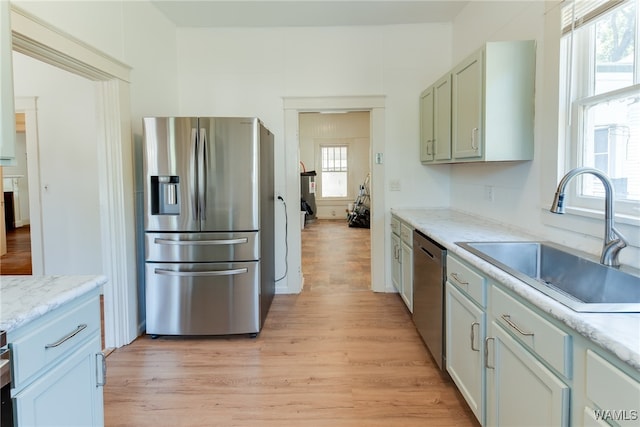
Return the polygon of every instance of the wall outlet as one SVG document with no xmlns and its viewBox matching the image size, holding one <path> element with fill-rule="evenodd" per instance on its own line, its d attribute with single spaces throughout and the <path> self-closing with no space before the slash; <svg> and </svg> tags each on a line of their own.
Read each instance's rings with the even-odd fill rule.
<svg viewBox="0 0 640 427">
<path fill-rule="evenodd" d="M 485 185 L 484 188 L 484 198 L 486 201 L 493 202 L 494 200 L 494 187 L 490 185 Z"/>
</svg>

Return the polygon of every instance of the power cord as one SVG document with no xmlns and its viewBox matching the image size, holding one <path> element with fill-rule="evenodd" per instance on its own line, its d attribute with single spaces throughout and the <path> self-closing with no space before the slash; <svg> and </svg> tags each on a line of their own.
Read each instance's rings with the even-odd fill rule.
<svg viewBox="0 0 640 427">
<path fill-rule="evenodd" d="M 277 282 L 283 280 L 288 274 L 288 221 L 287 206 L 282 196 L 278 195 L 277 198 L 279 200 L 283 203 L 284 207 L 285 221 L 285 272 L 283 276 L 275 280 Z"/>
</svg>

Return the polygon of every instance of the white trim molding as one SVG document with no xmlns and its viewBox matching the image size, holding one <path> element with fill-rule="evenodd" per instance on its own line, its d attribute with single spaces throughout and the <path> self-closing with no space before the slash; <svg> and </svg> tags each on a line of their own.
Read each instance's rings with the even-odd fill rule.
<svg viewBox="0 0 640 427">
<path fill-rule="evenodd" d="M 137 336 L 137 311 L 133 191 L 132 137 L 130 128 L 129 83 L 130 67 L 29 14 L 11 4 L 11 23 L 13 50 L 96 82 L 98 110 L 99 170 L 99 179 L 101 214 L 101 231 L 104 275 L 108 277 L 108 283 L 104 289 L 105 323 L 105 347 L 120 347 L 133 341 Z"/>
<path fill-rule="evenodd" d="M 385 95 L 365 95 L 363 96 L 294 97 L 282 98 L 285 116 L 285 170 L 286 176 L 288 216 L 292 218 L 299 216 L 300 179 L 299 174 L 299 124 L 298 115 L 302 112 L 368 111 L 370 111 L 370 135 L 371 159 L 375 158 L 374 153 L 383 153 L 385 145 Z M 385 179 L 385 164 L 370 164 L 371 175 L 370 188 L 372 205 L 370 214 L 371 240 L 371 260 L 385 259 L 385 238 L 387 234 L 385 216 L 386 209 L 384 185 Z M 301 230 L 297 222 L 293 221 L 288 226 L 289 264 L 289 276 L 286 283 L 281 284 L 277 291 L 281 293 L 299 293 L 302 289 L 303 279 L 301 260 Z M 395 292 L 386 286 L 386 262 L 371 262 L 371 290 L 378 292 Z"/>
</svg>

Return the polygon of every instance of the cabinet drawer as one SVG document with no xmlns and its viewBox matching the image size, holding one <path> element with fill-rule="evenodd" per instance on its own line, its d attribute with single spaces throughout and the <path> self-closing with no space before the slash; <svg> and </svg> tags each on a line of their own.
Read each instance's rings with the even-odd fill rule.
<svg viewBox="0 0 640 427">
<path fill-rule="evenodd" d="M 602 412 L 601 415 L 607 420 L 613 420 L 622 426 L 629 425 L 637 426 L 640 413 L 640 383 L 632 378 L 591 350 L 586 351 L 586 394 Z"/>
<path fill-rule="evenodd" d="M 397 234 L 395 235 L 400 235 L 400 220 L 396 217 L 392 217 L 391 222 L 391 227 L 392 233 Z"/>
<path fill-rule="evenodd" d="M 447 258 L 447 280 L 467 294 L 483 307 L 486 307 L 486 291 L 485 278 L 452 256 L 448 255 Z"/>
<path fill-rule="evenodd" d="M 492 291 L 492 300 L 493 314 L 497 322 L 514 335 L 524 345 L 537 354 L 559 372 L 571 379 L 570 367 L 571 351 L 571 336 L 555 326 L 533 311 L 494 285 Z"/>
<path fill-rule="evenodd" d="M 401 223 L 400 234 L 402 241 L 410 247 L 412 247 L 413 243 L 413 228 L 404 223 Z"/>
<path fill-rule="evenodd" d="M 17 389 L 21 389 L 36 374 L 58 360 L 68 356 L 72 351 L 89 338 L 99 335 L 100 325 L 100 310 L 99 299 L 97 294 L 90 299 L 85 299 L 65 305 L 48 313 L 32 323 L 27 330 L 12 341 L 12 356 L 16 362 L 14 369 L 13 386 Z"/>
</svg>

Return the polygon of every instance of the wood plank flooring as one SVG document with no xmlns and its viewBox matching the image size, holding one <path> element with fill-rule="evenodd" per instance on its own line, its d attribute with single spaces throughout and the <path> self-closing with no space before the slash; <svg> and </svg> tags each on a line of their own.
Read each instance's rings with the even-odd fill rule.
<svg viewBox="0 0 640 427">
<path fill-rule="evenodd" d="M 32 275 L 31 252 L 30 227 L 27 225 L 10 230 L 6 232 L 7 240 L 7 253 L 0 258 L 0 275 Z"/>
<path fill-rule="evenodd" d="M 415 330 L 409 313 L 398 295 L 374 293 L 369 290 L 369 229 L 348 228 L 345 221 L 316 221 L 303 229 L 303 270 L 305 278 L 304 291 L 298 295 L 276 295 L 263 330 L 255 340 L 245 337 L 199 338 L 139 338 L 128 346 L 116 350 L 107 357 L 108 381 L 104 390 L 106 426 L 430 426 L 477 426 L 475 419 L 450 379 L 438 370 Z"/>
</svg>

